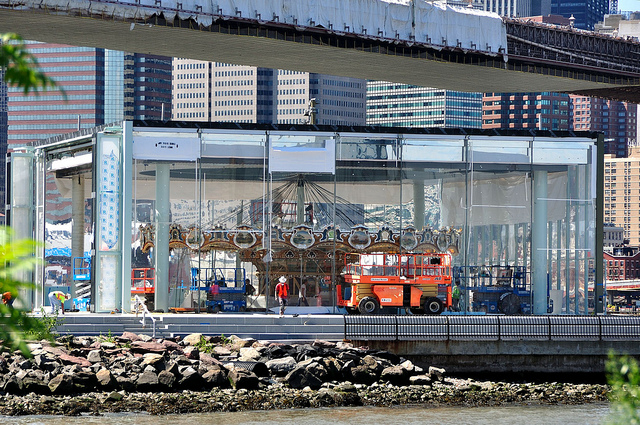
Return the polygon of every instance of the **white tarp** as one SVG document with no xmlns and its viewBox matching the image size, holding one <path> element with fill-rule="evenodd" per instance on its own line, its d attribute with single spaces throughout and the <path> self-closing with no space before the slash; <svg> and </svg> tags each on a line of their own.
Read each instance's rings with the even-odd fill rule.
<svg viewBox="0 0 640 425">
<path fill-rule="evenodd" d="M 109 1 L 25 0 L 23 9 L 41 9 L 56 10 L 60 13 L 79 12 L 116 16 L 127 19 L 148 17 L 162 12 L 167 20 L 172 20 L 176 15 L 182 19 L 191 19 L 207 27 L 220 16 L 237 17 L 312 27 L 321 26 L 326 29 L 408 41 L 429 42 L 435 45 L 454 46 L 486 52 L 498 53 L 501 48 L 506 49 L 506 27 L 499 14 L 471 9 L 453 7 L 443 3 L 420 0 L 202 0 L 145 0 Z"/>
</svg>

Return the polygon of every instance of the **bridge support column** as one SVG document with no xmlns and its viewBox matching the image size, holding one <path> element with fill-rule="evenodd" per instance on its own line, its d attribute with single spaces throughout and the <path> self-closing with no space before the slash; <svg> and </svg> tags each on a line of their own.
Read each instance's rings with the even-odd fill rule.
<svg viewBox="0 0 640 425">
<path fill-rule="evenodd" d="M 424 185 L 424 181 L 415 181 L 413 184 L 413 192 L 414 214 L 415 219 L 414 225 L 417 231 L 423 230 L 425 223 L 425 206 Z"/>
<path fill-rule="evenodd" d="M 155 211 L 155 241 L 154 245 L 155 257 L 155 294 L 154 301 L 156 310 L 162 310 L 168 313 L 169 303 L 169 223 L 170 201 L 170 173 L 169 164 L 165 163 L 158 163 L 156 166 L 156 185 L 155 190 L 156 194 Z"/>
<path fill-rule="evenodd" d="M 533 191 L 534 205 L 532 229 L 532 282 L 533 304 L 533 314 L 540 315 L 547 314 L 547 230 L 547 206 L 548 188 L 547 171 L 534 171 L 533 182 L 534 186 Z"/>
</svg>

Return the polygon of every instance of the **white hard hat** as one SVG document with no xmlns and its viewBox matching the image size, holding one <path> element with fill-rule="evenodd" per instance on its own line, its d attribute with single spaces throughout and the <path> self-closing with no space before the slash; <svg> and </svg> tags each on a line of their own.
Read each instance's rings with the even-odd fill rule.
<svg viewBox="0 0 640 425">
<path fill-rule="evenodd" d="M 284 283 L 288 280 L 286 278 L 285 276 L 281 276 L 279 279 L 279 282 Z"/>
</svg>

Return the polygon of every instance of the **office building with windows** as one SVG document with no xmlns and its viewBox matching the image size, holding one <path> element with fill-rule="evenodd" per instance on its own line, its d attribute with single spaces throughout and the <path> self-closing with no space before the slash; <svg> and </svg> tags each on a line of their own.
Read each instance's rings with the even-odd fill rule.
<svg viewBox="0 0 640 425">
<path fill-rule="evenodd" d="M 564 94 L 545 92 L 547 93 L 485 93 L 482 102 L 482 129 L 528 129 L 551 130 L 570 130 L 570 115 L 569 96 Z"/>
<path fill-rule="evenodd" d="M 572 108 L 571 113 L 572 129 L 582 131 L 597 131 L 605 134 L 605 153 L 621 158 L 627 157 L 629 153 L 629 146 L 637 146 L 637 105 L 605 99 L 588 97 L 579 95 L 570 95 Z"/>
<path fill-rule="evenodd" d="M 101 49 L 60 45 L 27 41 L 28 49 L 36 58 L 43 72 L 57 82 L 58 90 L 51 90 L 25 96 L 21 88 L 8 87 L 8 145 L 17 145 L 74 131 L 83 128 L 91 128 L 105 123 L 105 74 L 105 52 Z"/>
<path fill-rule="evenodd" d="M 543 6 L 540 14 L 545 15 L 551 14 L 556 15 L 561 15 L 567 18 L 571 17 L 575 18 L 574 26 L 578 29 L 589 30 L 593 30 L 596 24 L 603 20 L 605 14 L 609 13 L 609 0 L 551 0 L 548 13 L 546 7 L 549 0 L 532 0 L 533 4 L 541 3 Z"/>
<path fill-rule="evenodd" d="M 174 57 L 173 66 L 173 95 L 172 118 L 176 120 L 222 122 L 299 124 L 309 122 L 309 101 L 315 98 L 316 106 L 315 122 L 319 124 L 348 125 L 365 125 L 365 100 L 366 84 L 364 80 L 295 71 L 271 69 L 214 62 L 208 62 Z"/>
<path fill-rule="evenodd" d="M 405 84 L 377 81 L 368 81 L 367 86 L 367 125 L 414 127 L 434 127 L 451 128 L 455 127 L 470 128 L 481 128 L 482 97 L 481 93 L 468 93 L 432 88 L 428 88 Z"/>
<path fill-rule="evenodd" d="M 28 48 L 38 61 L 43 71 L 56 82 L 58 88 L 35 94 L 24 95 L 20 88 L 8 88 L 8 145 L 21 145 L 25 143 L 125 119 L 162 119 L 162 112 L 164 108 L 166 118 L 170 118 L 171 96 L 171 59 L 159 56 L 127 53 L 107 50 L 27 41 Z"/>
</svg>

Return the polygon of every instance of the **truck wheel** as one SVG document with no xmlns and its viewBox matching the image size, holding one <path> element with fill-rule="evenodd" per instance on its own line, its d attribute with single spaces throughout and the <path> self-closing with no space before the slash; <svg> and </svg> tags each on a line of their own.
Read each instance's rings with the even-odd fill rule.
<svg viewBox="0 0 640 425">
<path fill-rule="evenodd" d="M 517 294 L 511 293 L 505 293 L 500 296 L 498 304 L 499 311 L 506 315 L 512 315 L 519 314 L 521 311 L 520 299 Z"/>
<path fill-rule="evenodd" d="M 215 305 L 217 306 L 213 307 L 213 313 L 217 314 L 218 313 L 222 310 L 221 309 L 220 305 Z"/>
<path fill-rule="evenodd" d="M 437 315 L 441 313 L 442 313 L 443 309 L 444 309 L 442 301 L 440 299 L 433 297 L 429 297 L 431 298 L 427 298 L 424 304 L 424 310 L 426 314 L 433 315 Z"/>
<path fill-rule="evenodd" d="M 359 303 L 358 308 L 361 314 L 376 314 L 380 307 L 378 302 L 375 298 L 371 297 L 364 297 Z"/>
</svg>

